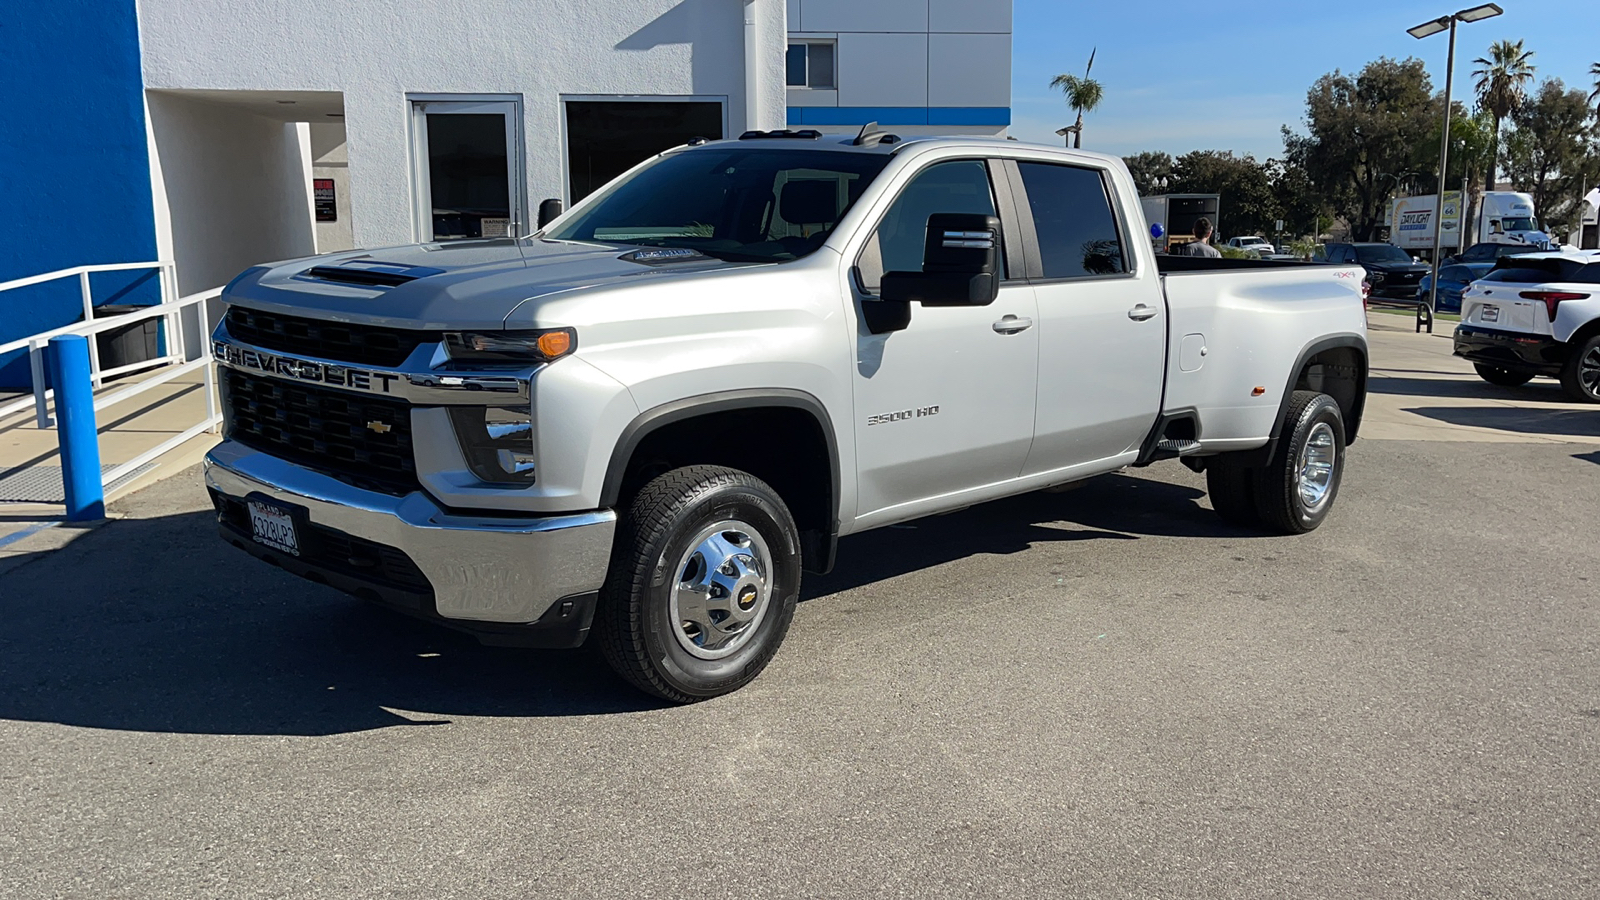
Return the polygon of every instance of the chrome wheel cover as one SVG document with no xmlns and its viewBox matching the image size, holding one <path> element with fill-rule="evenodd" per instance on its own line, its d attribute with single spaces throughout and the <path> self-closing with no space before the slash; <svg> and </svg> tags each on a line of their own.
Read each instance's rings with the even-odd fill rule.
<svg viewBox="0 0 1600 900">
<path fill-rule="evenodd" d="M 1317 512 L 1328 500 L 1334 480 L 1338 459 L 1334 431 L 1327 422 L 1319 422 L 1312 427 L 1300 451 L 1296 474 L 1296 485 L 1302 505 L 1309 512 Z"/>
<path fill-rule="evenodd" d="M 1583 390 L 1592 397 L 1600 398 L 1600 347 L 1593 347 L 1579 360 L 1578 380 Z"/>
<path fill-rule="evenodd" d="M 772 558 L 766 543 L 754 527 L 736 520 L 723 520 L 702 528 L 689 543 L 689 548 L 672 571 L 669 606 L 673 633 L 682 649 L 698 658 L 712 660 L 726 657 L 747 644 L 766 615 L 771 599 Z"/>
</svg>

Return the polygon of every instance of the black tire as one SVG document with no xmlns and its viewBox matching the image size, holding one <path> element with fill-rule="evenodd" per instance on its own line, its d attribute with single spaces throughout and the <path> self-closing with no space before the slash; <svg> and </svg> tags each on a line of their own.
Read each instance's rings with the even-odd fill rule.
<svg viewBox="0 0 1600 900">
<path fill-rule="evenodd" d="M 1253 471 L 1246 467 L 1235 464 L 1226 454 L 1208 461 L 1206 469 L 1207 489 L 1214 511 L 1228 524 L 1243 528 L 1258 528 L 1262 522 L 1257 509 Z"/>
<path fill-rule="evenodd" d="M 1563 367 L 1560 378 L 1563 389 L 1571 398 L 1581 402 L 1600 403 L 1600 334 L 1596 334 L 1573 346 L 1572 351 Z"/>
<path fill-rule="evenodd" d="M 1475 363 L 1474 367 L 1480 378 L 1489 383 L 1500 386 L 1514 387 L 1524 385 L 1534 377 L 1531 373 L 1520 372 L 1491 366 L 1481 363 Z"/>
<path fill-rule="evenodd" d="M 1292 395 L 1278 444 L 1269 463 L 1253 472 L 1257 509 L 1264 527 L 1281 534 L 1302 534 L 1318 528 L 1335 502 L 1344 465 L 1345 435 L 1341 412 L 1336 402 L 1328 395 L 1310 391 L 1295 391 Z M 1331 451 L 1331 467 L 1325 487 L 1315 504 L 1309 504 L 1301 491 L 1301 473 L 1306 462 L 1301 456 L 1314 434 L 1319 440 L 1330 439 L 1328 445 L 1312 449 L 1319 454 Z"/>
<path fill-rule="evenodd" d="M 594 627 L 605 659 L 624 679 L 647 693 L 677 703 L 691 703 L 733 692 L 758 676 L 778 650 L 792 621 L 801 581 L 801 552 L 797 528 L 785 504 L 774 489 L 748 473 L 722 467 L 699 465 L 672 470 L 650 481 L 633 499 L 619 525 L 606 582 L 602 589 Z M 683 574 L 675 569 L 690 556 L 701 533 L 728 520 L 749 526 L 765 546 L 766 589 L 760 601 L 763 612 L 737 637 L 729 637 L 728 655 L 717 659 L 700 658 L 685 645 L 694 641 L 685 622 L 673 621 L 672 597 Z"/>
</svg>

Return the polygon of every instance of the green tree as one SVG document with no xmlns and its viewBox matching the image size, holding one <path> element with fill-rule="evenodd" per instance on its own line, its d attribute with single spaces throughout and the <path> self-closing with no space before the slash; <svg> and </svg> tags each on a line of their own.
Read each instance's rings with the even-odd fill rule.
<svg viewBox="0 0 1600 900">
<path fill-rule="evenodd" d="M 1159 151 L 1146 151 L 1123 158 L 1133 178 L 1136 188 L 1141 196 L 1152 196 L 1165 193 L 1174 173 L 1174 159 L 1170 154 Z"/>
<path fill-rule="evenodd" d="M 1291 160 L 1279 160 L 1274 170 L 1273 192 L 1285 223 L 1285 231 L 1291 235 L 1316 235 L 1320 229 L 1319 222 L 1332 219 L 1330 207 L 1322 193 L 1316 186 L 1305 169 Z"/>
<path fill-rule="evenodd" d="M 1264 235 L 1273 234 L 1274 220 L 1281 217 L 1281 211 L 1273 186 L 1273 164 L 1258 163 L 1252 156 L 1237 157 L 1230 151 L 1192 151 L 1175 159 L 1169 193 L 1214 193 L 1219 195 L 1218 236 Z"/>
<path fill-rule="evenodd" d="M 1081 77 L 1069 74 L 1059 74 L 1049 83 L 1052 89 L 1061 89 L 1069 106 L 1076 111 L 1076 123 L 1068 128 L 1073 136 L 1073 148 L 1081 148 L 1081 135 L 1084 113 L 1094 111 L 1103 100 L 1103 88 L 1101 84 L 1090 77 L 1096 50 L 1092 50 L 1084 76 Z"/>
<path fill-rule="evenodd" d="M 1495 169 L 1492 163 L 1499 158 L 1499 137 L 1502 123 L 1524 100 L 1527 87 L 1533 80 L 1536 68 L 1531 62 L 1534 52 L 1524 49 L 1524 41 L 1499 40 L 1490 45 L 1489 56 L 1476 58 L 1473 62 L 1476 67 L 1473 71 L 1479 108 L 1492 116 L 1494 125 L 1490 156 L 1491 162 L 1486 175 L 1485 190 L 1495 190 Z"/>
<path fill-rule="evenodd" d="M 1413 58 L 1400 61 L 1384 57 L 1367 64 L 1354 78 L 1337 71 L 1320 77 L 1307 92 L 1306 135 L 1285 130 L 1285 164 L 1303 169 L 1313 188 L 1321 194 L 1331 212 L 1348 220 L 1357 240 L 1370 240 L 1387 213 L 1387 202 L 1395 189 L 1399 174 L 1409 171 L 1417 146 L 1424 143 L 1441 110 L 1440 100 L 1434 95 L 1423 62 Z"/>
<path fill-rule="evenodd" d="M 1513 113 L 1500 161 L 1516 189 L 1532 195 L 1538 216 L 1547 224 L 1552 235 L 1565 235 L 1575 227 L 1583 211 L 1581 198 L 1600 178 L 1600 125 L 1594 124 L 1587 94 L 1580 89 L 1568 90 L 1559 78 L 1543 81 L 1537 92 Z"/>
</svg>

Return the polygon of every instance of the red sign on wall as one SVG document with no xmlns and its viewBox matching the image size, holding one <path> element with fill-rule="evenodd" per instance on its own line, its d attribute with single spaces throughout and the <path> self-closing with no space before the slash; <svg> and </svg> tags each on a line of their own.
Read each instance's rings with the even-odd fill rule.
<svg viewBox="0 0 1600 900">
<path fill-rule="evenodd" d="M 330 178 L 315 178 L 313 182 L 315 221 L 320 222 L 337 222 L 337 214 L 335 188 L 334 180 Z"/>
</svg>

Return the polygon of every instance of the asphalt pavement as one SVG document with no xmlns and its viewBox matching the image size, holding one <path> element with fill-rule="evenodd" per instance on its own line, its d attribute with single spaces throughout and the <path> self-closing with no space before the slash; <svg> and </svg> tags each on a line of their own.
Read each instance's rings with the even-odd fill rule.
<svg viewBox="0 0 1600 900">
<path fill-rule="evenodd" d="M 1337 507 L 1322 529 L 1302 537 L 1260 537 L 1224 526 L 1209 510 L 1201 478 L 1169 463 L 845 539 L 835 574 L 809 579 L 788 641 L 764 676 L 738 694 L 690 707 L 665 707 L 630 691 L 591 653 L 499 650 L 294 579 L 219 542 L 195 471 L 130 496 L 113 522 L 11 567 L 0 585 L 0 897 L 477 897 L 1297 897 L 1600 897 L 1600 611 L 1594 522 L 1600 507 L 1600 439 L 1496 441 L 1435 437 L 1429 440 L 1363 438 L 1353 446 Z M 1375 389 L 1375 402 L 1400 411 L 1437 407 Z M 1479 409 L 1505 400 L 1483 384 Z M 1570 404 L 1554 413 L 1599 414 Z"/>
</svg>

